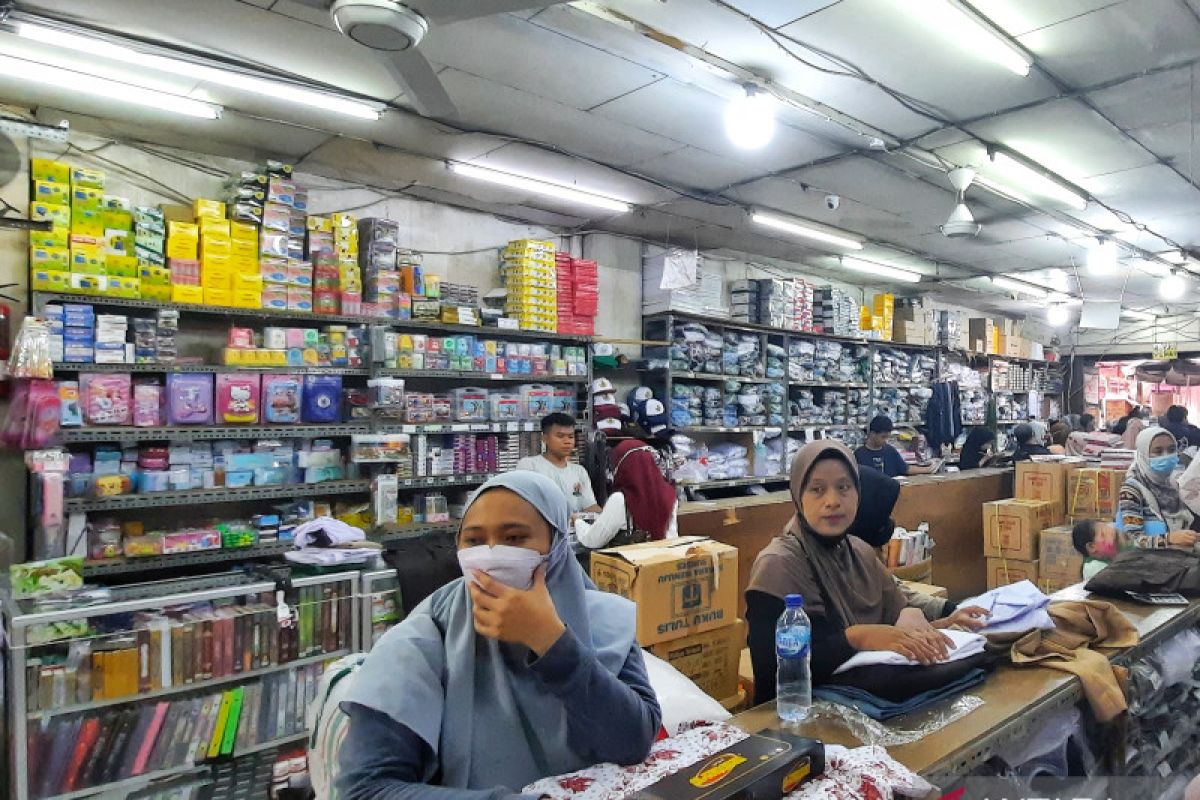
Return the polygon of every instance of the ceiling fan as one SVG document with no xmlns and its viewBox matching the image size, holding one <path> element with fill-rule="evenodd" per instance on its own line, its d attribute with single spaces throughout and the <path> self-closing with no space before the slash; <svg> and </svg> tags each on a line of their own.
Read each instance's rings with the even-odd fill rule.
<svg viewBox="0 0 1200 800">
<path fill-rule="evenodd" d="M 297 0 L 305 5 L 328 11 L 339 32 L 360 44 L 383 55 L 383 62 L 419 113 L 432 117 L 453 117 L 457 111 L 431 65 L 419 51 L 418 46 L 432 25 L 441 25 L 513 11 L 549 7 L 560 3 L 529 0 L 391 0 Z"/>
</svg>

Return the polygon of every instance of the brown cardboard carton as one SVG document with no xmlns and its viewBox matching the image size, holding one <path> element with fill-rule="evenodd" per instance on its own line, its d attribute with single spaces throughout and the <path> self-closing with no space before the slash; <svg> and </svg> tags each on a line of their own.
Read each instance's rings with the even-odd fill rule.
<svg viewBox="0 0 1200 800">
<path fill-rule="evenodd" d="M 591 577 L 600 589 L 615 593 L 634 601 L 637 606 L 637 639 L 641 645 L 646 646 L 727 626 L 736 621 L 738 610 L 738 550 L 700 535 L 595 551 L 591 557 Z"/>
<path fill-rule="evenodd" d="M 987 588 L 992 589 L 1024 580 L 1028 580 L 1037 584 L 1039 577 L 1039 566 L 1037 561 L 1032 561 L 1011 559 L 987 558 Z"/>
<path fill-rule="evenodd" d="M 1036 583 L 1040 591 L 1048 595 L 1052 594 L 1072 585 L 1080 582 L 1081 578 L 1070 580 L 1057 577 L 1044 576 L 1040 576 Z"/>
<path fill-rule="evenodd" d="M 1086 462 L 1081 459 L 1066 461 L 1044 462 L 1023 461 L 1016 464 L 1016 473 L 1014 487 L 1014 496 L 1019 499 L 1040 500 L 1055 503 L 1055 517 L 1052 524 L 1059 525 L 1063 523 L 1066 512 L 1067 478 L 1070 472 L 1082 468 Z"/>
<path fill-rule="evenodd" d="M 654 645 L 649 648 L 654 655 L 668 663 L 695 683 L 707 694 L 718 700 L 736 695 L 739 683 L 739 668 L 741 652 L 745 644 L 745 635 L 742 620 L 737 620 L 735 624 L 703 633 L 694 634 Z"/>
<path fill-rule="evenodd" d="M 1074 548 L 1072 541 L 1071 528 L 1067 526 L 1059 526 L 1043 530 L 1039 537 L 1039 551 L 1040 575 L 1044 578 L 1054 578 L 1074 583 L 1082 579 L 1083 556 Z"/>
<path fill-rule="evenodd" d="M 986 318 L 969 318 L 967 328 L 968 338 L 972 344 L 972 349 L 976 348 L 976 343 L 982 343 L 982 348 L 977 352 L 989 352 L 992 345 L 995 333 L 992 321 Z"/>
<path fill-rule="evenodd" d="M 1003 354 L 1009 357 L 1020 357 L 1022 348 L 1025 341 L 1023 338 L 1013 335 L 1006 335 L 1004 338 L 1004 349 Z"/>
<path fill-rule="evenodd" d="M 1110 520 L 1115 519 L 1120 490 L 1125 478 L 1125 471 L 1117 469 L 1083 468 L 1069 474 L 1067 489 L 1067 512 L 1070 516 L 1078 518 L 1097 518 Z"/>
<path fill-rule="evenodd" d="M 1054 504 L 1046 501 L 1015 499 L 988 502 L 983 504 L 984 556 L 1031 561 L 1037 557 L 1037 538 L 1040 531 L 1053 525 L 1055 510 Z"/>
</svg>

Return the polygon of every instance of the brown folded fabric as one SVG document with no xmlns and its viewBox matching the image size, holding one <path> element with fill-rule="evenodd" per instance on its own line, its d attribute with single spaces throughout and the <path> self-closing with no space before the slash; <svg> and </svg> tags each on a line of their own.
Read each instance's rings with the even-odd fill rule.
<svg viewBox="0 0 1200 800">
<path fill-rule="evenodd" d="M 1127 708 L 1125 695 L 1107 658 L 1089 647 L 1128 648 L 1138 643 L 1139 637 L 1136 628 L 1118 609 L 1106 602 L 1094 600 L 1053 603 L 1046 608 L 1056 625 L 1056 629 L 1031 631 L 1012 645 L 1011 658 L 1014 664 L 1034 664 L 1074 674 L 1080 678 L 1085 695 L 1098 721 L 1107 723 Z"/>
</svg>

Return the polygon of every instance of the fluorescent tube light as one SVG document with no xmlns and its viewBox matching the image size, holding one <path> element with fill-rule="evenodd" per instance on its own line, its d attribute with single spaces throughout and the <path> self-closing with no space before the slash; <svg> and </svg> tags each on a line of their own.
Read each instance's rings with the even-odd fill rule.
<svg viewBox="0 0 1200 800">
<path fill-rule="evenodd" d="M 922 279 L 922 275 L 919 273 L 858 258 L 842 257 L 840 261 L 843 268 L 855 271 L 878 276 L 901 282 L 916 283 Z"/>
<path fill-rule="evenodd" d="M 450 169 L 458 174 L 492 183 L 526 190 L 534 193 L 600 208 L 620 213 L 628 212 L 632 207 L 630 203 L 601 195 L 593 192 L 543 180 L 464 163 L 450 162 Z"/>
<path fill-rule="evenodd" d="M 992 162 L 1003 175 L 1017 182 L 1019 186 L 1044 197 L 1058 201 L 1078 210 L 1084 210 L 1088 202 L 1087 197 L 1068 185 L 1063 181 L 1041 171 L 1001 149 L 993 147 L 989 151 L 989 156 Z"/>
<path fill-rule="evenodd" d="M 1117 266 L 1118 252 L 1116 243 L 1111 240 L 1101 240 L 1088 250 L 1087 259 L 1087 271 L 1093 275 L 1100 276 L 1109 275 L 1115 271 Z"/>
<path fill-rule="evenodd" d="M 921 0 L 905 3 L 909 8 L 920 14 L 925 22 L 931 23 L 946 36 L 953 39 L 961 48 L 975 55 L 1003 66 L 1019 76 L 1027 76 L 1033 63 L 1032 59 L 1025 51 L 1009 40 L 997 26 L 985 17 L 958 0 Z"/>
<path fill-rule="evenodd" d="M 120 102 L 158 109 L 188 116 L 207 119 L 217 119 L 223 109 L 219 106 L 165 92 L 25 59 L 0 54 L 0 74 L 31 82 L 79 92 Z"/>
<path fill-rule="evenodd" d="M 1163 278 L 1170 274 L 1171 267 L 1162 263 L 1148 259 L 1137 259 L 1134 263 L 1136 267 L 1145 273 L 1153 277 Z"/>
<path fill-rule="evenodd" d="M 1050 290 L 1030 284 L 1003 277 L 991 277 L 990 280 L 994 286 L 1012 292 L 1035 297 L 1043 299 L 1047 299 L 1051 294 Z"/>
<path fill-rule="evenodd" d="M 841 232 L 835 233 L 808 225 L 797 220 L 787 219 L 773 215 L 760 212 L 753 212 L 750 219 L 757 224 L 783 231 L 797 236 L 849 249 L 860 250 L 864 247 L 861 242 L 851 239 L 848 235 Z"/>
<path fill-rule="evenodd" d="M 89 37 L 34 24 L 19 23 L 15 30 L 21 37 L 83 53 L 91 57 L 101 57 L 170 74 L 193 78 L 209 83 L 228 87 L 366 120 L 377 120 L 381 113 L 379 106 L 289 84 L 285 82 L 260 78 L 230 70 L 216 68 L 180 59 L 146 53 L 99 38 Z"/>
</svg>

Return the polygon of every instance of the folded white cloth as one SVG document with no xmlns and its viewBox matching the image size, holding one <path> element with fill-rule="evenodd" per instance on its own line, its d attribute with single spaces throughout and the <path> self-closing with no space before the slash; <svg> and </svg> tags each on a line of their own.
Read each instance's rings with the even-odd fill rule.
<svg viewBox="0 0 1200 800">
<path fill-rule="evenodd" d="M 915 661 L 893 651 L 860 651 L 835 670 L 835 675 L 857 667 L 880 665 L 909 666 L 920 666 L 920 662 Z M 982 652 L 987 638 L 978 634 L 950 629 L 941 631 L 953 641 L 954 647 L 941 664 L 964 659 Z"/>
<path fill-rule="evenodd" d="M 315 566 L 332 566 L 366 564 L 373 563 L 378 556 L 380 551 L 373 549 L 342 549 L 320 548 L 314 547 L 290 551 L 284 554 L 286 559 L 293 563 Z"/>
<path fill-rule="evenodd" d="M 1033 629 L 1049 629 L 1055 627 L 1053 621 L 1045 609 L 1051 600 L 1031 582 L 1026 580 L 991 590 L 981 595 L 960 602 L 957 607 L 978 606 L 990 612 L 986 626 L 978 632 L 985 634 L 994 634 L 1020 632 Z"/>
<path fill-rule="evenodd" d="M 294 546 L 298 549 L 314 546 L 334 547 L 351 542 L 365 539 L 365 534 L 361 529 L 331 517 L 323 516 L 301 524 L 296 527 L 293 534 Z"/>
</svg>

